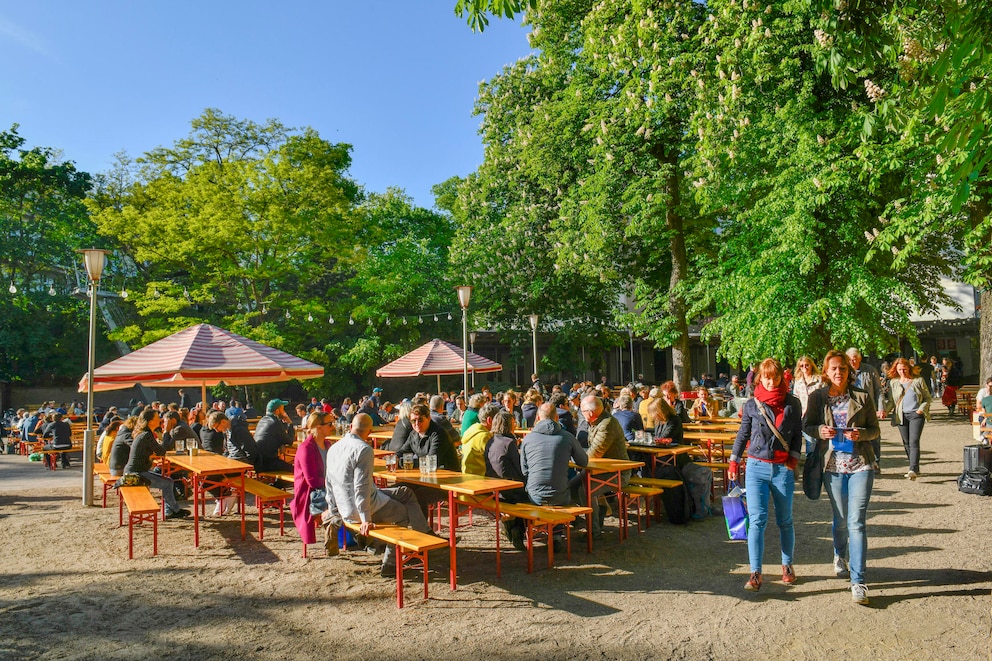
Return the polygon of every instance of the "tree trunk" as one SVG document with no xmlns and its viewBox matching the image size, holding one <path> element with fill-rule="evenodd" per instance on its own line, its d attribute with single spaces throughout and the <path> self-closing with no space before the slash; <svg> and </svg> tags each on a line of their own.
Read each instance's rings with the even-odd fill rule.
<svg viewBox="0 0 992 661">
<path fill-rule="evenodd" d="M 673 380 L 681 390 L 689 390 L 692 369 L 685 301 L 678 292 L 679 286 L 688 275 L 688 264 L 682 219 L 680 213 L 680 177 L 677 157 L 673 156 L 670 160 L 671 169 L 667 181 L 669 199 L 666 214 L 666 223 L 670 233 L 670 245 L 672 260 L 672 267 L 669 287 L 668 308 L 674 320 L 677 336 L 671 347 L 672 353 Z"/>
<path fill-rule="evenodd" d="M 984 380 L 992 376 L 992 285 L 987 278 L 985 282 L 980 285 L 980 324 L 979 328 L 980 352 L 980 370 L 978 375 L 979 383 L 984 385 Z M 974 189 L 978 198 L 969 208 L 970 219 L 973 230 L 985 224 L 992 209 L 988 185 L 976 185 Z"/>
<path fill-rule="evenodd" d="M 984 384 L 984 380 L 992 376 L 992 291 L 983 288 L 980 293 L 980 328 L 979 332 L 980 346 L 980 357 L 979 384 Z"/>
</svg>

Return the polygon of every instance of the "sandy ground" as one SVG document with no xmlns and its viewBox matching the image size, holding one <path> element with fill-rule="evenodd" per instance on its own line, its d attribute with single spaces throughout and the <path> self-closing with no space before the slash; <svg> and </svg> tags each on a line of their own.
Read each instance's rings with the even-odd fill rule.
<svg viewBox="0 0 992 661">
<path fill-rule="evenodd" d="M 954 477 L 961 471 L 961 446 L 971 442 L 970 427 L 961 417 L 949 422 L 941 408 L 924 431 L 923 478 L 913 483 L 902 478 L 907 464 L 896 431 L 883 424 L 884 474 L 876 481 L 869 519 L 869 607 L 852 605 L 847 581 L 832 576 L 828 500 L 810 502 L 798 492 L 795 500 L 797 585 L 787 589 L 776 577 L 779 545 L 773 525 L 767 538 L 765 587 L 755 595 L 742 590 L 748 572 L 746 544 L 728 541 L 721 516 L 684 526 L 656 525 L 620 545 L 608 534 L 590 556 L 577 543 L 573 558 L 548 571 L 539 552 L 534 575 L 526 574 L 525 556 L 512 550 L 504 556 L 502 579 L 495 579 L 491 521 L 479 516 L 460 536 L 458 591 L 447 589 L 447 552 L 431 554 L 431 599 L 423 603 L 417 592 L 419 572 L 409 572 L 406 608 L 396 610 L 393 582 L 378 577 L 378 558 L 361 553 L 326 559 L 315 545 L 309 559 L 301 559 L 299 539 L 291 524 L 283 538 L 271 516 L 262 543 L 251 526 L 244 542 L 233 516 L 204 523 L 200 549 L 193 549 L 191 522 L 160 522 L 159 555 L 151 558 L 151 528 L 136 529 L 136 559 L 127 561 L 127 528 L 118 528 L 115 495 L 107 509 L 81 507 L 79 466 L 53 473 L 13 455 L 0 457 L 0 659 L 525 659 L 629 658 L 634 659 L 990 659 L 990 530 L 992 499 L 958 493 Z"/>
</svg>

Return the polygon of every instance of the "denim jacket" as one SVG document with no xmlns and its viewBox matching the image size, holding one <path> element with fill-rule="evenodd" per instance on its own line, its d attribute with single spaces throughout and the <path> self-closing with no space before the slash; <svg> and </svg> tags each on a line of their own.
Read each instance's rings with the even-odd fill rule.
<svg viewBox="0 0 992 661">
<path fill-rule="evenodd" d="M 787 450 L 790 456 L 796 459 L 800 458 L 802 447 L 802 410 L 800 401 L 793 394 L 786 397 L 783 419 L 779 430 L 788 447 L 783 448 L 781 443 L 770 429 L 758 407 L 759 403 L 755 398 L 748 399 L 742 409 L 740 427 L 730 457 L 730 461 L 739 461 L 746 446 L 749 458 L 753 458 L 769 461 L 773 459 L 775 450 Z M 774 423 L 774 414 L 768 406 L 761 404 L 768 416 Z"/>
</svg>

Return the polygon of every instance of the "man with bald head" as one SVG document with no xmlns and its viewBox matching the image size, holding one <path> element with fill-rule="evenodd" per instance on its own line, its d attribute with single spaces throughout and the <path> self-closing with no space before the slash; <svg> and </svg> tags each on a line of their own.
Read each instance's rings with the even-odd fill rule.
<svg viewBox="0 0 992 661">
<path fill-rule="evenodd" d="M 328 539 L 337 539 L 337 528 L 344 520 L 361 524 L 361 535 L 365 535 L 379 523 L 407 526 L 420 532 L 430 533 L 430 529 L 413 492 L 406 486 L 379 489 L 373 482 L 373 447 L 367 442 L 373 425 L 371 417 L 361 412 L 353 418 L 349 433 L 328 448 L 326 460 L 326 488 L 328 507 L 323 520 L 331 526 Z M 394 577 L 396 571 L 393 547 L 387 544 L 380 573 L 385 577 Z"/>
<path fill-rule="evenodd" d="M 581 414 L 588 424 L 588 458 L 593 459 L 602 458 L 628 460 L 626 441 L 622 427 L 606 408 L 602 400 L 594 395 L 588 395 L 581 400 Z M 593 536 L 602 532 L 603 520 L 599 503 L 599 497 L 606 496 L 605 487 L 593 491 L 590 505 L 593 510 Z M 622 471 L 621 476 L 621 483 L 625 486 L 629 483 L 630 471 Z M 579 496 L 584 500 L 586 496 L 585 490 L 579 487 Z M 581 475 L 583 484 L 585 477 Z M 619 516 L 625 515 L 620 511 Z"/>
</svg>

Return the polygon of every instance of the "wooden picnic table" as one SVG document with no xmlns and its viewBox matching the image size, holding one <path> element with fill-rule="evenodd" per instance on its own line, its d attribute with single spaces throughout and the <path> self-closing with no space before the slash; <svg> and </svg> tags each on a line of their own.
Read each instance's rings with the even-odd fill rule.
<svg viewBox="0 0 992 661">
<path fill-rule="evenodd" d="M 449 574 L 450 586 L 453 591 L 457 588 L 456 532 L 458 524 L 458 514 L 456 495 L 480 496 L 491 494 L 495 500 L 496 540 L 496 564 L 497 578 L 500 574 L 500 510 L 499 491 L 524 487 L 522 482 L 469 474 L 443 469 L 434 472 L 423 474 L 419 470 L 405 470 L 387 471 L 382 463 L 375 466 L 375 475 L 389 482 L 419 485 L 440 489 L 447 492 L 449 513 L 449 549 L 450 565 Z"/>
<path fill-rule="evenodd" d="M 655 470 L 659 461 L 662 465 L 667 464 L 673 464 L 677 456 L 684 454 L 689 454 L 695 452 L 698 448 L 694 445 L 679 444 L 664 446 L 628 445 L 627 449 L 629 453 L 642 453 L 649 456 L 651 476 L 655 476 Z"/>
<path fill-rule="evenodd" d="M 713 444 L 720 444 L 720 454 L 721 458 L 726 456 L 725 446 L 734 442 L 738 432 L 724 431 L 693 431 L 683 433 L 683 439 L 693 441 L 699 441 L 706 444 L 705 449 L 707 456 L 707 461 L 713 462 Z"/>
<path fill-rule="evenodd" d="M 164 472 L 170 473 L 177 468 L 189 471 L 193 480 L 194 547 L 199 547 L 199 523 L 201 503 L 204 499 L 204 484 L 209 483 L 213 486 L 221 485 L 221 481 L 208 479 L 212 476 L 228 476 L 235 473 L 238 477 L 226 477 L 229 481 L 240 485 L 239 495 L 241 518 L 241 534 L 243 541 L 246 536 L 245 495 L 245 472 L 254 469 L 253 465 L 202 450 L 194 457 L 186 453 L 170 452 L 163 458 Z"/>
<path fill-rule="evenodd" d="M 617 492 L 620 524 L 618 531 L 618 538 L 621 543 L 626 536 L 626 498 L 623 491 L 622 476 L 623 471 L 633 470 L 643 467 L 646 462 L 627 460 L 601 458 L 589 458 L 586 467 L 579 466 L 573 463 L 569 464 L 574 468 L 584 470 L 586 493 L 586 504 L 591 506 L 595 492 L 611 488 Z M 587 551 L 592 553 L 592 513 L 586 514 L 587 522 Z"/>
</svg>

